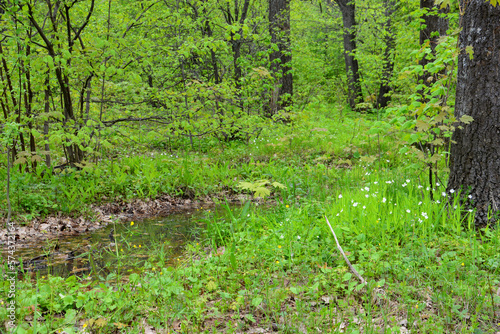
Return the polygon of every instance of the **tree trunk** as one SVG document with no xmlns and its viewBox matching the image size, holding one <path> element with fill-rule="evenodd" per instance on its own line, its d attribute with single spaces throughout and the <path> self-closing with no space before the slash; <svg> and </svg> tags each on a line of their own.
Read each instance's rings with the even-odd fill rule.
<svg viewBox="0 0 500 334">
<path fill-rule="evenodd" d="M 475 224 L 479 227 L 492 223 L 498 222 L 500 210 L 500 70 L 499 62 L 500 56 L 500 6 L 493 7 L 489 1 L 479 0 L 461 0 L 461 5 L 464 10 L 462 21 L 463 28 L 459 38 L 459 45 L 461 52 L 458 59 L 458 76 L 455 115 L 458 120 L 465 115 L 471 116 L 474 120 L 469 124 L 464 124 L 455 131 L 452 138 L 454 143 L 451 149 L 450 174 L 447 188 L 448 193 L 462 191 L 462 199 L 467 206 L 476 208 Z M 469 54 L 473 49 L 473 57 Z"/>
<path fill-rule="evenodd" d="M 420 0 L 420 8 L 426 10 L 426 14 L 421 17 L 424 19 L 424 29 L 420 30 L 419 41 L 421 46 L 422 46 L 429 41 L 431 52 L 431 57 L 434 57 L 437 44 L 440 36 L 445 36 L 449 25 L 448 19 L 439 16 L 439 14 L 444 14 L 448 12 L 448 7 L 442 9 L 435 6 L 435 0 Z M 424 85 L 429 85 L 428 76 L 429 75 L 425 74 L 419 77 L 419 82 L 422 81 Z M 420 61 L 419 65 L 425 66 L 432 60 L 424 56 Z M 425 92 L 421 92 L 422 96 Z"/>
<path fill-rule="evenodd" d="M 387 94 L 391 91 L 390 83 L 394 67 L 394 58 L 393 51 L 395 47 L 395 36 L 392 25 L 392 17 L 396 9 L 396 2 L 393 0 L 386 0 L 384 3 L 386 21 L 384 25 L 385 35 L 384 40 L 385 44 L 384 57 L 384 62 L 379 92 L 376 103 L 376 108 L 378 109 L 387 107 L 388 104 L 392 98 Z"/>
<path fill-rule="evenodd" d="M 290 0 L 269 0 L 269 29 L 271 37 L 271 43 L 278 45 L 278 50 L 274 50 L 270 55 L 271 69 L 277 79 L 278 84 L 276 85 L 270 105 L 270 114 L 273 115 L 291 104 L 291 97 L 293 94 L 293 77 L 291 71 L 291 66 L 292 56 L 290 40 Z"/>
<path fill-rule="evenodd" d="M 357 59 L 355 58 L 356 44 L 356 32 L 355 9 L 355 5 L 354 0 L 335 0 L 339 7 L 342 15 L 343 23 L 343 34 L 344 54 L 348 83 L 348 98 L 349 104 L 352 109 L 355 109 L 357 103 L 362 102 L 362 95 L 360 82 L 359 67 Z"/>
<path fill-rule="evenodd" d="M 436 14 L 445 14 L 448 10 L 448 8 L 440 9 L 435 7 L 435 0 L 420 0 L 420 9 L 426 9 L 427 13 L 422 16 L 424 20 L 425 29 L 420 30 L 420 36 L 419 34 L 420 45 L 424 44 L 426 40 L 429 40 L 431 49 L 434 52 L 438 40 L 440 36 L 445 36 L 448 28 L 448 20 Z M 438 13 L 432 13 L 436 8 Z"/>
<path fill-rule="evenodd" d="M 241 55 L 241 46 L 243 45 L 242 36 L 242 29 L 239 29 L 238 33 L 239 37 L 237 39 L 235 33 L 231 32 L 231 39 L 230 41 L 233 53 L 233 59 L 234 73 L 235 85 L 238 90 L 241 88 L 241 79 L 243 75 L 241 67 L 239 63 L 239 59 Z M 234 0 L 234 13 L 232 13 L 230 9 L 229 2 L 226 3 L 226 9 L 221 8 L 224 14 L 227 24 L 231 25 L 236 22 L 239 22 L 240 25 L 243 25 L 247 17 L 250 1 L 251 0 L 244 0 L 240 16 L 240 10 L 238 0 Z"/>
</svg>

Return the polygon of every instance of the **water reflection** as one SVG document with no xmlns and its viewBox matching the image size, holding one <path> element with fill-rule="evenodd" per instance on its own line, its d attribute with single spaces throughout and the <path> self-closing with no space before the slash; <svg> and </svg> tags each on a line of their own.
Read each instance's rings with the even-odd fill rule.
<svg viewBox="0 0 500 334">
<path fill-rule="evenodd" d="M 182 249 L 186 241 L 198 238 L 207 219 L 215 213 L 205 209 L 199 209 L 190 212 L 176 213 L 166 217 L 140 220 L 118 224 L 111 224 L 105 228 L 76 236 L 64 237 L 33 245 L 29 248 L 16 250 L 16 254 L 19 264 L 20 277 L 27 275 L 35 276 L 36 271 L 42 276 L 50 274 L 51 275 L 65 277 L 72 275 L 82 276 L 90 273 L 94 276 L 105 277 L 111 273 L 125 274 L 140 270 L 147 258 L 170 265 L 174 265 L 175 261 L 182 253 Z M 7 254 L 3 252 L 0 257 L 4 264 L 7 259 Z"/>
</svg>

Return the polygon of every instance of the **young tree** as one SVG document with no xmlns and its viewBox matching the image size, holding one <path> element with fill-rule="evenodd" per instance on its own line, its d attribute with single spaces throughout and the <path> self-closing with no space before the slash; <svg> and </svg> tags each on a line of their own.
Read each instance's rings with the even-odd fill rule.
<svg viewBox="0 0 500 334">
<path fill-rule="evenodd" d="M 430 46 L 433 53 L 437 44 L 439 37 L 445 35 L 449 25 L 448 21 L 446 17 L 439 14 L 445 14 L 449 8 L 445 7 L 441 7 L 442 0 L 441 1 L 431 0 L 420 0 L 420 8 L 425 11 L 422 17 L 423 21 L 423 26 L 421 30 L 419 36 L 421 46 L 428 41 L 430 42 Z"/>
<path fill-rule="evenodd" d="M 445 36 L 449 26 L 448 20 L 445 15 L 449 8 L 446 6 L 441 7 L 442 0 L 420 0 L 420 7 L 424 12 L 422 18 L 424 22 L 419 34 L 420 47 L 425 48 L 428 42 L 432 53 L 422 56 L 424 57 L 420 60 L 420 64 L 423 68 L 431 61 L 435 55 L 435 50 L 440 36 Z M 424 85 L 429 85 L 430 83 L 427 72 L 419 77 L 419 81 L 422 81 Z M 422 96 L 425 92 L 421 92 Z"/>
<path fill-rule="evenodd" d="M 292 57 L 290 41 L 290 0 L 269 0 L 269 29 L 272 43 L 277 45 L 278 49 L 273 51 L 270 55 L 271 68 L 275 76 L 279 79 L 273 95 L 270 107 L 270 115 L 274 114 L 279 110 L 290 104 L 290 99 L 283 96 L 293 94 L 293 79 L 291 71 L 291 63 Z"/>
<path fill-rule="evenodd" d="M 457 119 L 463 120 L 465 115 L 471 116 L 474 120 L 469 124 L 464 125 L 454 132 L 451 151 L 450 174 L 447 189 L 450 193 L 461 190 L 465 201 L 469 206 L 476 209 L 475 223 L 477 227 L 497 222 L 500 211 L 500 69 L 499 61 L 500 57 L 499 43 L 500 39 L 500 6 L 493 6 L 496 1 L 486 2 L 482 0 L 461 0 L 462 22 L 463 29 L 459 38 L 460 53 L 458 63 L 458 76 L 455 115 Z"/>
</svg>

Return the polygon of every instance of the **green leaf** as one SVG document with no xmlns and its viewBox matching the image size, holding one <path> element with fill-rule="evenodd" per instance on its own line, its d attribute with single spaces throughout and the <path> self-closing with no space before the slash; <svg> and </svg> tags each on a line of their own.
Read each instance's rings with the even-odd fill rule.
<svg viewBox="0 0 500 334">
<path fill-rule="evenodd" d="M 270 195 L 270 190 L 264 187 L 260 187 L 256 189 L 255 190 L 254 197 L 261 197 L 263 198 Z"/>
<path fill-rule="evenodd" d="M 271 185 L 276 188 L 285 189 L 286 189 L 286 186 L 278 182 L 273 182 Z"/>
<path fill-rule="evenodd" d="M 351 279 L 352 275 L 352 274 L 348 272 L 344 274 L 342 278 L 342 281 L 347 281 Z"/>
<path fill-rule="evenodd" d="M 419 119 L 419 120 L 416 121 L 416 126 L 419 131 L 426 131 L 430 128 L 430 124 L 427 122 Z"/>
<path fill-rule="evenodd" d="M 136 273 L 132 273 L 129 277 L 130 282 L 135 283 L 137 280 L 138 282 L 139 277 L 140 276 Z"/>
<path fill-rule="evenodd" d="M 460 121 L 466 124 L 470 124 L 474 119 L 470 116 L 466 115 L 463 115 L 460 119 Z"/>
<path fill-rule="evenodd" d="M 466 53 L 469 54 L 470 61 L 471 60 L 473 59 L 474 51 L 472 46 L 467 46 L 465 49 Z M 493 0 L 496 1 L 498 0 Z"/>
<path fill-rule="evenodd" d="M 72 305 L 74 301 L 74 297 L 71 295 L 66 295 L 65 297 L 64 295 L 63 301 L 65 305 Z"/>
<path fill-rule="evenodd" d="M 241 181 L 237 186 L 237 187 L 242 189 L 245 190 L 253 190 L 253 183 L 244 181 Z"/>
<path fill-rule="evenodd" d="M 73 322 L 74 319 L 76 315 L 76 310 L 72 309 L 68 310 L 67 309 L 65 316 L 65 323 L 69 323 Z"/>
<path fill-rule="evenodd" d="M 254 297 L 256 298 L 253 298 L 251 304 L 253 305 L 251 306 L 257 307 L 262 303 L 263 299 L 264 298 L 258 297 Z"/>
<path fill-rule="evenodd" d="M 408 152 L 409 150 L 409 148 L 407 147 L 403 147 L 399 150 L 399 154 L 403 154 Z"/>
<path fill-rule="evenodd" d="M 450 6 L 450 2 L 452 1 L 449 0 L 436 0 L 435 3 L 438 6 L 440 6 L 440 9 L 446 8 L 446 7 Z"/>
<path fill-rule="evenodd" d="M 208 291 L 215 291 L 213 290 L 217 289 L 217 283 L 213 281 L 210 281 L 208 282 L 206 287 Z"/>
<path fill-rule="evenodd" d="M 434 154 L 433 156 L 429 158 L 429 162 L 434 163 L 435 163 L 441 159 L 441 155 L 439 154 Z"/>
<path fill-rule="evenodd" d="M 246 314 L 245 317 L 246 318 L 253 323 L 257 322 L 256 321 L 252 314 Z"/>
</svg>

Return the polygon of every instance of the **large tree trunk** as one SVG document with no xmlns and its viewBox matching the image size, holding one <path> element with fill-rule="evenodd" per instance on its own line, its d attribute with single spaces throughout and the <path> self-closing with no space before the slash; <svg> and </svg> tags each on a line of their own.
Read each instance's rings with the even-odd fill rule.
<svg viewBox="0 0 500 334">
<path fill-rule="evenodd" d="M 291 71 L 291 65 L 292 57 L 290 41 L 290 0 L 269 0 L 269 27 L 272 43 L 278 45 L 278 50 L 273 51 L 270 55 L 271 70 L 279 80 L 270 103 L 270 114 L 274 115 L 278 110 L 282 110 L 291 104 L 291 97 L 293 94 L 293 79 Z"/>
<path fill-rule="evenodd" d="M 360 82 L 359 67 L 357 59 L 355 58 L 356 44 L 356 32 L 355 9 L 355 5 L 354 0 L 335 0 L 339 7 L 342 15 L 343 23 L 343 34 L 344 54 L 348 83 L 348 98 L 349 104 L 352 109 L 355 109 L 356 104 L 362 102 L 362 95 Z"/>
<path fill-rule="evenodd" d="M 473 120 L 470 124 L 466 124 L 456 130 L 452 138 L 454 142 L 451 149 L 450 175 L 448 183 L 448 192 L 461 190 L 464 202 L 470 207 L 476 207 L 475 225 L 479 227 L 498 221 L 500 210 L 500 69 L 499 61 L 500 57 L 500 6 L 494 7 L 487 0 L 461 0 L 461 5 L 465 10 L 462 20 L 463 28 L 459 38 L 460 53 L 458 61 L 458 77 L 455 115 L 458 120 L 465 115 L 471 116 Z M 469 53 L 473 49 L 473 58 Z M 492 218 L 492 213 L 496 213 L 496 217 Z"/>
</svg>

